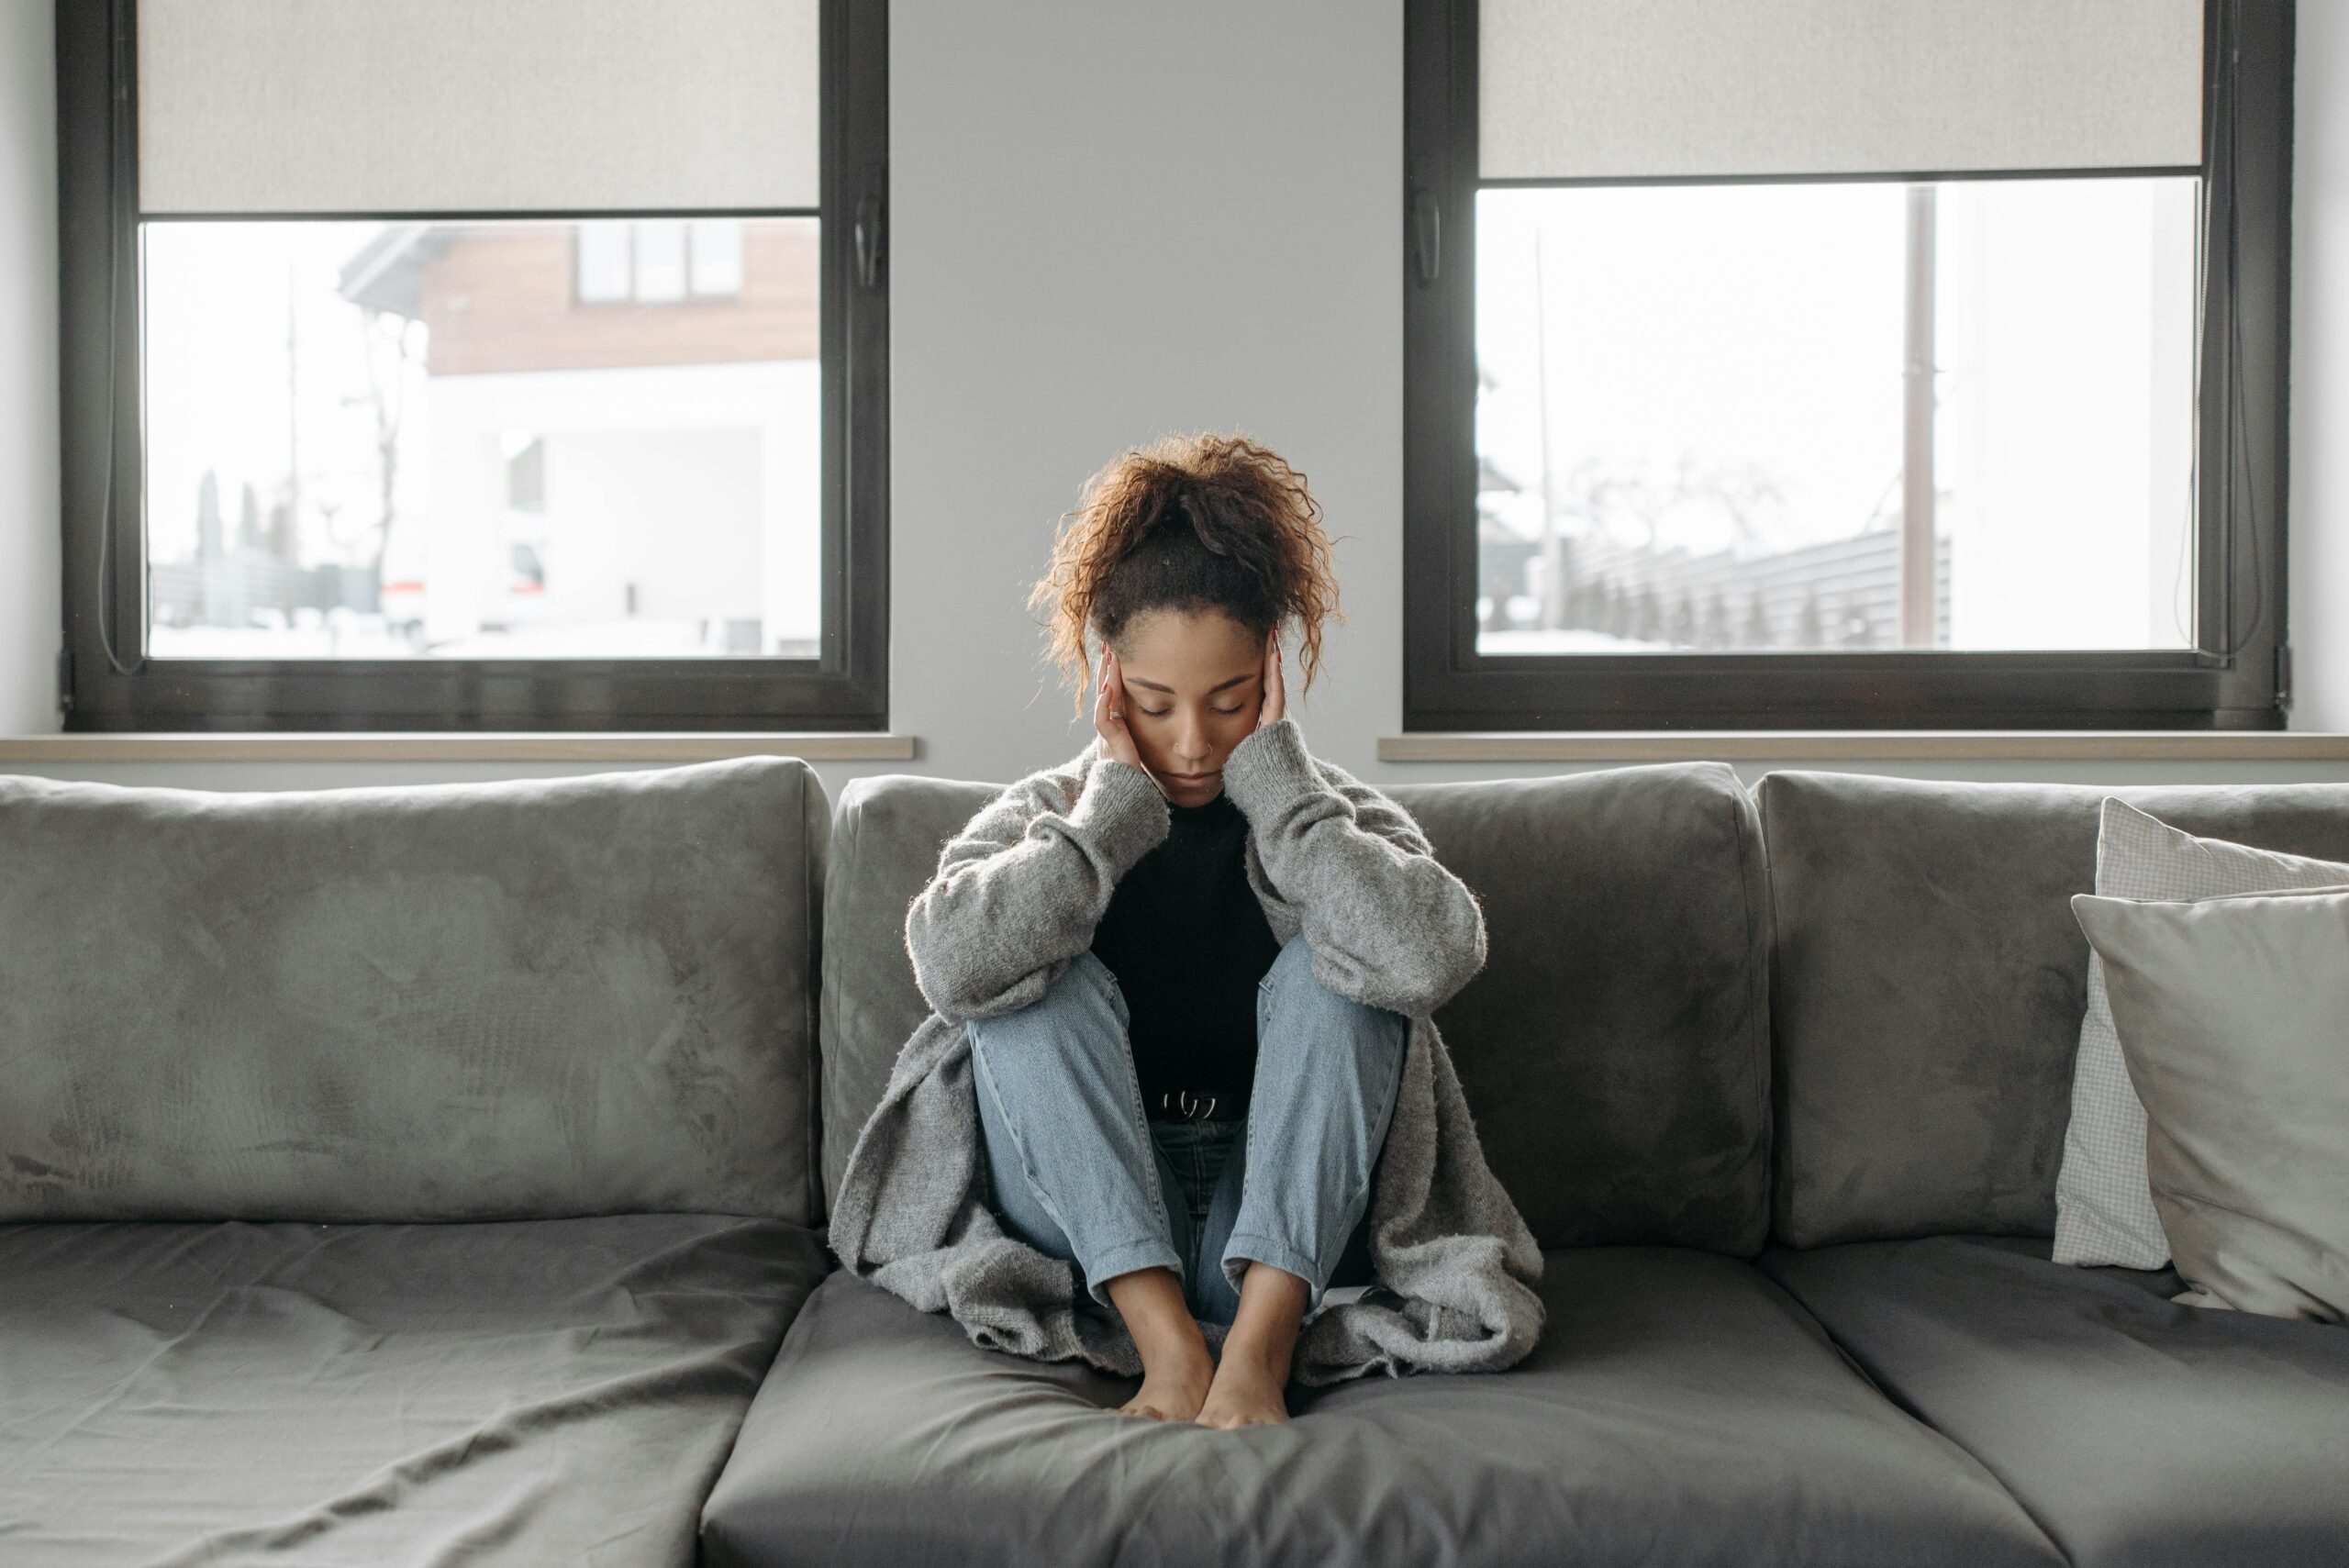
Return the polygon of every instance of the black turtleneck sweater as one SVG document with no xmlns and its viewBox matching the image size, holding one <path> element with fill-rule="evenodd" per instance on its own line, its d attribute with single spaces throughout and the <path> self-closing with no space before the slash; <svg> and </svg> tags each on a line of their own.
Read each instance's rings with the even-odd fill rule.
<svg viewBox="0 0 2349 1568">
<path fill-rule="evenodd" d="M 1153 1118 L 1182 1118 L 1176 1105 L 1160 1106 L 1162 1093 L 1181 1090 L 1206 1091 L 1218 1096 L 1211 1114 L 1218 1121 L 1245 1111 L 1255 1063 L 1257 985 L 1279 954 L 1279 946 L 1245 876 L 1249 820 L 1226 794 L 1198 806 L 1169 803 L 1169 835 L 1119 880 L 1095 933 L 1091 949 L 1117 976 L 1130 1011 L 1130 1038 L 1147 1114 Z"/>
</svg>

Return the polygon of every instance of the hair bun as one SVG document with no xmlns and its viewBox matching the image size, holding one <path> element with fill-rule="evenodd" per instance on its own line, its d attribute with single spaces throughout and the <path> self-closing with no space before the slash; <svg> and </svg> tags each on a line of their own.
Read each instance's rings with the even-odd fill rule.
<svg viewBox="0 0 2349 1568">
<path fill-rule="evenodd" d="M 1030 595 L 1030 606 L 1048 612 L 1051 654 L 1078 688 L 1078 715 L 1089 679 L 1088 632 L 1114 643 L 1135 616 L 1155 609 L 1219 608 L 1261 639 L 1271 636 L 1294 614 L 1299 624 L 1300 665 L 1308 689 L 1318 667 L 1321 626 L 1326 617 L 1343 621 L 1321 510 L 1300 473 L 1273 450 L 1241 435 L 1169 436 L 1122 454 L 1088 479 L 1078 506 L 1063 517 L 1050 568 Z"/>
</svg>

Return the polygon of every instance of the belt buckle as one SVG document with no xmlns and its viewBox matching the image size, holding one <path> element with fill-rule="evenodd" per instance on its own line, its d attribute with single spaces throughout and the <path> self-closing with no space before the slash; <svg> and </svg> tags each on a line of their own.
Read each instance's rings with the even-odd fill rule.
<svg viewBox="0 0 2349 1568">
<path fill-rule="evenodd" d="M 1162 1092 L 1162 1108 L 1169 1108 L 1169 1100 L 1179 1102 L 1173 1106 L 1186 1120 L 1206 1120 L 1211 1113 L 1219 1096 L 1211 1094 L 1194 1095 L 1190 1090 Z"/>
</svg>

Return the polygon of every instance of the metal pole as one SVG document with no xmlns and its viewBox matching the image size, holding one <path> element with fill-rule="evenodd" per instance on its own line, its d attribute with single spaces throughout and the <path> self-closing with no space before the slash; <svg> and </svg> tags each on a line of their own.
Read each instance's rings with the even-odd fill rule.
<svg viewBox="0 0 2349 1568">
<path fill-rule="evenodd" d="M 290 559 L 298 562 L 301 557 L 300 538 L 301 492 L 300 453 L 298 435 L 298 362 L 297 264 L 290 260 L 287 266 L 286 323 L 288 474 L 286 501 L 288 545 L 294 553 Z"/>
<path fill-rule="evenodd" d="M 1909 648 L 1930 648 L 1936 640 L 1934 427 L 1937 192 L 1932 184 L 1912 184 L 1908 188 L 1904 351 L 1902 503 L 1898 557 L 1901 645 Z"/>
<path fill-rule="evenodd" d="M 1546 284 L 1542 248 L 1542 226 L 1537 224 L 1533 239 L 1534 292 L 1536 320 L 1538 421 L 1542 454 L 1542 559 L 1544 563 L 1542 625 L 1554 630 L 1563 625 L 1564 602 L 1563 542 L 1559 535 L 1553 473 L 1547 386 Z"/>
</svg>

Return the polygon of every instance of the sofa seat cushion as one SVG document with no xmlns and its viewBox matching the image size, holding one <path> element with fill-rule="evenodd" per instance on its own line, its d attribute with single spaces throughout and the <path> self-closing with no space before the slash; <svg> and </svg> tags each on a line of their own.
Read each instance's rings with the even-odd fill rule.
<svg viewBox="0 0 2349 1568">
<path fill-rule="evenodd" d="M 795 1322 L 704 1514 L 704 1555 L 713 1564 L 1324 1564 L 1333 1562 L 1658 1564 L 2054 1564 L 2062 1559 L 2009 1496 L 1966 1453 L 1887 1402 L 1848 1365 L 1816 1323 L 1746 1262 L 1688 1249 L 1611 1248 L 1549 1251 L 1542 1284 L 1550 1324 L 1533 1355 L 1505 1373 L 1363 1379 L 1290 1393 L 1290 1423 L 1222 1430 L 1115 1414 L 1139 1382 L 974 1347 L 959 1326 L 842 1272 L 825 1281 Z"/>
<path fill-rule="evenodd" d="M 2177 1274 L 2054 1264 L 2050 1239 L 1949 1237 L 1765 1252 L 1759 1265 L 1798 1296 L 1890 1395 L 1980 1458 L 2080 1565 L 2298 1564 L 2343 1561 L 2349 1551 L 2349 1490 L 2341 1485 L 2349 1441 L 2349 1332 L 2337 1326 L 2174 1305 Z"/>
<path fill-rule="evenodd" d="M 693 1562 L 698 1509 L 790 1318 L 827 1268 L 818 1233 L 780 1221 L 695 1216 L 629 1217 L 453 1225 L 32 1223 L 0 1227 L 0 1561 L 48 1565 L 174 1563 L 685 1565 Z"/>
</svg>

